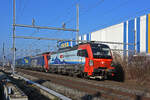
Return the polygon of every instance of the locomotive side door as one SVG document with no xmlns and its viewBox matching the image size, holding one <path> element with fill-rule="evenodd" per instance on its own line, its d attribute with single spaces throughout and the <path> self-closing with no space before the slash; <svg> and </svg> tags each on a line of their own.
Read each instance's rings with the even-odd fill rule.
<svg viewBox="0 0 150 100">
<path fill-rule="evenodd" d="M 86 59 L 85 61 L 86 57 L 88 57 L 88 54 L 86 49 L 82 49 L 84 50 L 78 50 L 77 55 L 79 59 L 79 63 L 81 66 L 83 72 L 84 70 L 85 63 Z"/>
</svg>

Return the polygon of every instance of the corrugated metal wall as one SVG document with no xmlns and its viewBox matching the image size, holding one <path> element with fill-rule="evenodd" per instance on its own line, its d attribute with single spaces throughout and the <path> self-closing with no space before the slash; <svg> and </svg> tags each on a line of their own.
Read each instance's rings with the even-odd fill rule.
<svg viewBox="0 0 150 100">
<path fill-rule="evenodd" d="M 146 53 L 150 53 L 150 14 L 147 15 L 141 16 L 134 19 L 123 22 L 119 24 L 114 25 L 100 30 L 87 34 L 85 34 L 81 36 L 79 36 L 79 40 L 85 40 L 98 41 L 115 42 L 128 43 L 132 43 L 132 45 L 123 45 L 118 44 L 112 45 L 113 44 L 108 44 L 111 48 L 112 49 L 119 49 L 124 51 L 123 54 L 126 55 L 135 54 L 134 50 L 136 53 L 140 53 L 142 52 Z M 134 43 L 137 45 L 133 45 Z"/>
<path fill-rule="evenodd" d="M 119 42 L 123 43 L 123 27 L 124 29 L 123 25 L 125 24 L 121 23 L 120 24 L 114 25 L 98 31 L 94 32 L 91 33 L 91 40 L 94 41 L 100 41 L 113 42 L 117 42 L 121 43 Z M 113 49 L 119 49 L 123 50 L 123 45 L 117 44 L 113 45 L 115 44 L 109 44 L 110 48 Z"/>
</svg>

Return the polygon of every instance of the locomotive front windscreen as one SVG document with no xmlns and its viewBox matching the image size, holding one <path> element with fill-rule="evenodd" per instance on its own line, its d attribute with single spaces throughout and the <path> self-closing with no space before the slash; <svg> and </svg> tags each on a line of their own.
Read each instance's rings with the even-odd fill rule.
<svg viewBox="0 0 150 100">
<path fill-rule="evenodd" d="M 110 49 L 107 45 L 99 44 L 92 44 L 91 46 L 93 54 L 93 58 L 101 58 L 108 59 L 112 59 Z"/>
</svg>

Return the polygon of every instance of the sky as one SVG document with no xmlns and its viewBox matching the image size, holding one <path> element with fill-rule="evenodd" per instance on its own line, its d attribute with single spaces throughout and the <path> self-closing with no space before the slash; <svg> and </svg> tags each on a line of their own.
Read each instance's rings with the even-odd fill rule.
<svg viewBox="0 0 150 100">
<path fill-rule="evenodd" d="M 35 21 L 35 25 L 42 26 L 56 27 L 60 28 L 62 27 L 62 23 L 66 23 L 66 28 L 75 29 L 76 27 L 76 4 L 79 4 L 79 33 L 80 35 L 89 33 L 98 30 L 102 29 L 109 26 L 123 22 L 127 20 L 132 19 L 139 16 L 150 13 L 150 0 L 16 0 L 16 24 L 22 24 L 31 25 L 32 21 L 33 17 Z M 5 43 L 5 55 L 9 57 L 11 57 L 12 53 L 11 51 L 12 45 L 12 35 L 13 13 L 13 0 L 0 0 L 0 53 L 2 56 L 2 44 Z M 16 39 L 16 46 L 17 52 L 16 56 L 19 57 L 54 50 L 56 49 L 56 41 L 42 40 L 34 40 Z M 16 36 L 25 36 L 44 37 L 49 38 L 70 39 L 75 38 L 76 34 L 75 32 L 68 32 L 53 30 L 41 30 L 28 28 L 24 28 L 16 27 Z"/>
</svg>

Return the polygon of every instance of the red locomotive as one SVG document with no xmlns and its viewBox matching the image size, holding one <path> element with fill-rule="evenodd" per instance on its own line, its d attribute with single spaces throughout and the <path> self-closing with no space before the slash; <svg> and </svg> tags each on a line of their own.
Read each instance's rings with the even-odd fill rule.
<svg viewBox="0 0 150 100">
<path fill-rule="evenodd" d="M 107 76 L 114 76 L 115 74 L 115 69 L 112 65 L 112 54 L 110 49 L 108 45 L 95 43 L 93 42 L 89 42 L 91 43 L 82 43 L 76 46 L 71 48 L 67 48 L 62 50 L 60 50 L 57 52 L 51 53 L 50 57 L 49 64 L 50 69 L 48 69 L 52 72 L 60 73 L 73 74 L 85 77 L 95 78 L 104 79 L 102 78 L 107 78 Z"/>
</svg>

